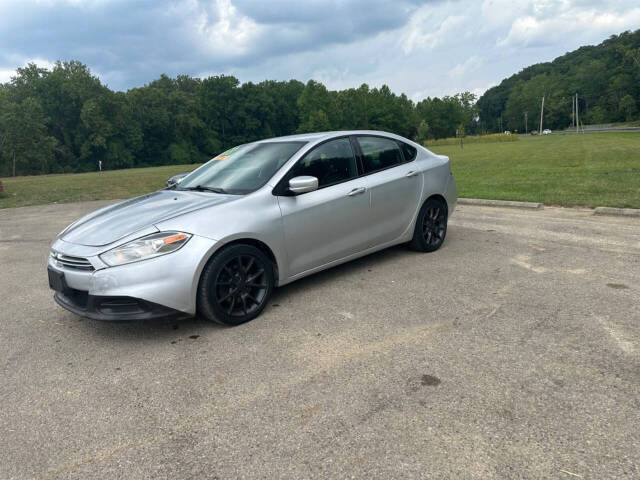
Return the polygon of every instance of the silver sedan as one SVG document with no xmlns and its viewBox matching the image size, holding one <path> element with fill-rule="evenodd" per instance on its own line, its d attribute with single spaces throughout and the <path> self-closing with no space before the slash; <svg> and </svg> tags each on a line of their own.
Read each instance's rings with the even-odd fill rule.
<svg viewBox="0 0 640 480">
<path fill-rule="evenodd" d="M 379 131 L 344 131 L 280 137 L 242 145 L 222 153 L 166 189 L 111 205 L 85 216 L 63 230 L 53 242 L 48 263 L 49 282 L 57 304 L 83 317 L 105 320 L 139 320 L 171 316 L 201 316 L 212 321 L 234 326 L 253 319 L 263 311 L 274 288 L 336 265 L 397 244 L 407 243 L 415 250 L 426 252 L 437 250 L 445 240 L 448 219 L 456 206 L 457 192 L 448 157 L 438 155 L 403 137 Z"/>
</svg>

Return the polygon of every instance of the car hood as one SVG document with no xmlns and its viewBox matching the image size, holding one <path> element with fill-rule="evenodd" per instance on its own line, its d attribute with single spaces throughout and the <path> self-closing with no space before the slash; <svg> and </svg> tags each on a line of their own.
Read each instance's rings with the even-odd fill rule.
<svg viewBox="0 0 640 480">
<path fill-rule="evenodd" d="M 155 224 L 196 210 L 231 201 L 238 196 L 217 194 L 209 192 L 199 192 L 168 190 L 163 190 L 114 204 L 96 211 L 80 219 L 63 231 L 59 238 L 70 243 L 89 246 L 102 246 L 111 244 L 122 238 L 151 227 Z"/>
</svg>

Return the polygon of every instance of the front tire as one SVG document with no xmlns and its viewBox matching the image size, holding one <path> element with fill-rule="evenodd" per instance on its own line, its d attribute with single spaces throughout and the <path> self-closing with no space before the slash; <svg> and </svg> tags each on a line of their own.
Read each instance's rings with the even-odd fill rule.
<svg viewBox="0 0 640 480">
<path fill-rule="evenodd" d="M 448 216 L 446 203 L 436 198 L 429 198 L 423 205 L 417 217 L 414 233 L 410 246 L 413 250 L 425 252 L 431 252 L 440 248 L 446 236 L 447 228 L 447 218 Z"/>
<path fill-rule="evenodd" d="M 198 289 L 197 306 L 199 314 L 208 320 L 226 325 L 238 325 L 249 321 L 257 317 L 266 307 L 274 287 L 274 271 L 272 263 L 260 250 L 250 245 L 238 244 L 225 248 L 216 254 L 208 263 L 202 273 Z"/>
</svg>

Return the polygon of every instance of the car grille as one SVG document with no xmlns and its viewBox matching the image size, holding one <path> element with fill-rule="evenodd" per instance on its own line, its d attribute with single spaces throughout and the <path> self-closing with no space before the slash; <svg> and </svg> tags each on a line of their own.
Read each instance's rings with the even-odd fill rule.
<svg viewBox="0 0 640 480">
<path fill-rule="evenodd" d="M 92 271 L 95 269 L 92 265 L 89 260 L 83 257 L 78 257 L 65 255 L 58 252 L 52 251 L 51 254 L 52 257 L 57 266 L 65 268 L 88 271 Z"/>
</svg>

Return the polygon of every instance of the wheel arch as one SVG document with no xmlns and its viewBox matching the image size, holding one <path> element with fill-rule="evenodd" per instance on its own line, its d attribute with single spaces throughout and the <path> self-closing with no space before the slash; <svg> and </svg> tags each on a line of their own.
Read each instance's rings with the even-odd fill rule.
<svg viewBox="0 0 640 480">
<path fill-rule="evenodd" d="M 227 325 L 237 325 L 255 318 L 264 308 L 271 292 L 278 284 L 278 263 L 275 255 L 271 248 L 264 242 L 255 238 L 247 237 L 232 238 L 225 242 L 222 241 L 217 244 L 217 248 L 212 248 L 208 255 L 202 261 L 202 266 L 199 270 L 195 284 L 195 288 L 193 300 L 194 302 L 196 315 L 202 315 L 208 320 Z M 266 300 L 262 299 L 259 302 L 255 300 L 258 309 L 256 313 L 249 312 L 249 317 L 247 313 L 246 304 L 244 307 L 245 318 L 235 322 L 230 311 L 227 319 L 224 314 L 220 317 L 220 312 L 216 313 L 220 308 L 216 303 L 212 306 L 210 297 L 206 292 L 204 297 L 199 297 L 203 288 L 203 282 L 207 281 L 205 273 L 211 264 L 219 255 L 223 255 L 228 249 L 239 246 L 248 247 L 253 247 L 262 253 L 272 265 L 273 269 L 273 282 L 269 287 L 266 283 Z M 233 303 L 230 308 L 233 310 Z"/>
<path fill-rule="evenodd" d="M 434 199 L 439 201 L 442 202 L 446 209 L 448 214 L 449 208 L 448 203 L 446 199 L 443 195 L 439 194 L 432 194 L 424 200 L 421 206 L 422 207 L 428 201 Z"/>
<path fill-rule="evenodd" d="M 402 236 L 410 239 L 413 234 L 417 220 L 422 209 L 426 202 L 432 199 L 435 199 L 443 203 L 447 212 L 447 216 L 449 213 L 449 207 L 448 203 L 446 199 L 442 194 L 438 193 L 432 193 L 424 198 L 421 203 L 417 203 L 417 207 L 413 216 L 411 222 L 407 227 L 405 231 Z"/>
<path fill-rule="evenodd" d="M 420 207 L 419 212 L 414 221 L 412 237 L 409 243 L 411 249 L 423 252 L 429 252 L 437 250 L 442 244 L 446 235 L 447 223 L 449 208 L 446 198 L 441 194 L 437 193 L 434 193 L 425 198 Z M 434 201 L 442 205 L 442 209 L 444 214 L 444 227 L 441 240 L 436 246 L 429 244 L 429 239 L 431 236 L 426 239 L 426 245 L 423 237 L 424 232 L 418 222 L 420 218 L 421 212 L 426 211 L 427 203 L 430 201 Z"/>
<path fill-rule="evenodd" d="M 277 259 L 272 249 L 264 242 L 260 240 L 253 238 L 246 237 L 248 238 L 241 238 L 235 239 L 229 242 L 224 244 L 220 249 L 216 250 L 216 253 L 222 249 L 231 246 L 239 244 L 245 244 L 253 246 L 262 252 L 272 262 L 274 270 L 274 277 L 277 286 L 278 280 L 278 275 L 279 271 Z"/>
<path fill-rule="evenodd" d="M 198 275 L 198 285 L 205 266 L 221 251 L 232 246 L 241 244 L 253 246 L 262 252 L 272 263 L 274 270 L 274 275 L 275 285 L 278 286 L 279 272 L 279 266 L 277 258 L 273 251 L 268 244 L 261 240 L 251 237 L 241 237 L 226 241 L 222 241 L 219 246 L 211 251 L 203 264 L 203 266 Z"/>
</svg>

